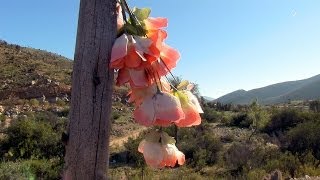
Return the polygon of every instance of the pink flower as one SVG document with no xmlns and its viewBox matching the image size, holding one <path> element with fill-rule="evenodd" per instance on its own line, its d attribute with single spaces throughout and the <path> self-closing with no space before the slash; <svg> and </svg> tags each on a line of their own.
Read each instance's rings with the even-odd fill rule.
<svg viewBox="0 0 320 180">
<path fill-rule="evenodd" d="M 175 167 L 176 163 L 180 164 L 178 165 L 183 165 L 185 162 L 185 155 L 180 151 L 177 148 L 174 144 L 175 144 L 175 140 L 166 133 L 164 132 L 158 133 L 160 132 L 154 132 L 147 135 L 146 139 L 145 139 L 139 144 L 138 151 L 143 154 L 145 160 L 147 164 L 148 165 L 154 168 L 162 168 L 166 166 Z"/>
<path fill-rule="evenodd" d="M 160 87 L 161 91 L 164 92 L 170 92 L 171 90 L 170 84 L 163 78 L 161 78 L 159 82 L 158 80 L 157 82 L 145 87 L 132 87 L 130 92 L 129 93 L 130 97 L 128 101 L 131 103 L 135 103 L 134 104 L 137 108 L 143 101 L 145 99 L 148 97 L 150 97 L 155 96 L 158 90 L 157 88 Z"/>
<path fill-rule="evenodd" d="M 179 101 L 176 97 L 168 93 L 164 92 L 162 93 L 157 93 L 153 96 L 150 96 L 146 97 L 138 108 L 136 108 L 133 114 L 136 121 L 137 122 L 142 125 L 146 126 L 150 126 L 155 124 L 155 122 L 158 124 L 170 124 L 184 118 L 184 114 Z"/>
</svg>

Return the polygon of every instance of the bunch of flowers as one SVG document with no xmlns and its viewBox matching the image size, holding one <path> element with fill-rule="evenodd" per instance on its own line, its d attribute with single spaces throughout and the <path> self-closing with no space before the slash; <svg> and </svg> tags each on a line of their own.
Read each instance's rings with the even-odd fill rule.
<svg viewBox="0 0 320 180">
<path fill-rule="evenodd" d="M 133 103 L 135 107 L 133 114 L 136 122 L 147 127 L 152 126 L 167 127 L 165 126 L 175 125 L 179 127 L 188 127 L 201 124 L 201 118 L 199 113 L 203 113 L 196 96 L 191 93 L 193 85 L 186 81 L 182 81 L 177 87 L 172 86 L 167 79 L 167 75 L 172 75 L 171 70 L 175 68 L 180 56 L 179 52 L 164 42 L 167 37 L 167 33 L 163 28 L 167 27 L 168 19 L 160 17 L 157 18 L 149 17 L 151 10 L 147 8 L 130 10 L 125 0 L 121 0 L 117 5 L 117 9 L 118 37 L 113 45 L 110 66 L 117 71 L 116 85 L 120 86 L 125 84 L 129 84 L 131 88 L 129 102 Z M 176 148 L 174 139 L 168 136 L 165 132 L 158 131 L 149 134 L 139 145 L 139 152 L 143 153 L 145 159 L 147 164 L 152 167 L 159 168 L 166 166 L 174 167 L 177 161 L 181 166 L 185 161 L 185 156 Z"/>
</svg>

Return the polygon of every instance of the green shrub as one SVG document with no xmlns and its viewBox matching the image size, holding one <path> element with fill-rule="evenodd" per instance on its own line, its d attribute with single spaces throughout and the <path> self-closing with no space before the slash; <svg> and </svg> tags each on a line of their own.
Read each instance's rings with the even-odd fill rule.
<svg viewBox="0 0 320 180">
<path fill-rule="evenodd" d="M 64 100 L 60 99 L 59 98 L 56 102 L 56 105 L 62 107 L 67 105 L 67 104 Z"/>
<path fill-rule="evenodd" d="M 39 102 L 37 99 L 31 99 L 29 102 L 31 106 L 36 107 L 38 107 L 40 103 Z"/>
<path fill-rule="evenodd" d="M 143 135 L 140 135 L 139 137 L 135 139 L 129 138 L 127 142 L 124 145 L 127 151 L 126 163 L 130 163 L 133 164 L 138 167 L 144 167 L 145 165 L 145 163 L 144 158 L 142 153 L 138 152 L 138 148 L 139 144 L 143 139 L 144 138 Z"/>
<path fill-rule="evenodd" d="M 264 169 L 268 172 L 270 172 L 276 169 L 278 169 L 286 175 L 286 176 L 295 177 L 299 174 L 299 169 L 302 165 L 298 158 L 291 153 L 289 152 L 284 152 L 286 153 L 281 153 L 278 158 L 273 159 L 268 161 L 267 162 L 263 169 Z"/>
<path fill-rule="evenodd" d="M 320 112 L 320 100 L 314 100 L 316 101 L 311 101 L 309 105 L 309 109 L 315 112 Z"/>
<path fill-rule="evenodd" d="M 252 169 L 254 170 L 250 170 L 247 174 L 247 178 L 245 179 L 250 180 L 258 180 L 263 179 L 263 177 L 267 175 L 267 172 L 265 170 L 261 169 Z"/>
<path fill-rule="evenodd" d="M 5 115 L 1 114 L 0 115 L 0 122 L 4 122 L 6 119 Z"/>
<path fill-rule="evenodd" d="M 276 133 L 274 134 L 282 133 L 289 130 L 290 128 L 294 127 L 298 124 L 304 122 L 314 119 L 314 114 L 312 114 L 308 112 L 303 112 L 293 109 L 283 109 L 285 110 L 278 111 L 274 113 L 271 117 L 271 119 L 265 126 L 262 130 L 264 132 L 271 134 Z"/>
<path fill-rule="evenodd" d="M 7 137 L 0 141 L 0 155 L 6 159 L 10 159 L 13 160 L 21 158 L 26 159 L 50 158 L 55 157 L 63 157 L 64 148 L 62 143 L 60 140 L 61 135 L 55 132 L 52 126 L 48 122 L 38 121 L 29 119 L 27 120 L 18 120 L 13 123 L 6 131 Z"/>
<path fill-rule="evenodd" d="M 249 159 L 251 158 L 252 152 L 248 145 L 240 143 L 233 143 L 229 149 L 228 149 L 224 155 L 224 160 L 228 168 L 234 170 L 236 174 L 241 174 L 248 163 Z"/>
<path fill-rule="evenodd" d="M 247 113 L 242 113 L 235 115 L 231 120 L 229 125 L 231 126 L 235 126 L 243 128 L 249 128 L 253 122 L 253 119 L 249 117 Z"/>
<path fill-rule="evenodd" d="M 288 150 L 292 151 L 294 153 L 302 154 L 306 153 L 310 151 L 319 161 L 320 159 L 320 122 L 319 120 L 315 121 L 310 121 L 303 123 L 302 123 L 291 129 L 289 131 L 287 135 L 288 137 Z"/>
<path fill-rule="evenodd" d="M 212 165 L 217 162 L 219 158 L 218 153 L 221 149 L 222 145 L 220 141 L 214 134 L 210 132 L 204 124 L 196 128 L 183 128 L 179 129 L 179 140 L 177 146 L 179 150 L 183 152 L 188 162 L 192 167 L 196 167 L 198 169 L 207 165 Z"/>
<path fill-rule="evenodd" d="M 221 119 L 222 119 L 222 118 L 221 114 L 216 111 L 212 108 L 208 107 L 204 107 L 203 109 L 204 113 L 202 114 L 201 115 L 202 118 L 207 120 L 209 122 L 215 122 Z"/>
<path fill-rule="evenodd" d="M 62 170 L 63 165 L 60 160 L 56 159 L 51 159 L 53 160 L 31 160 L 12 162 L 4 162 L 0 163 L 0 179 L 14 180 L 17 179 L 49 179 L 53 180 L 57 179 L 61 179 L 60 174 Z"/>
</svg>

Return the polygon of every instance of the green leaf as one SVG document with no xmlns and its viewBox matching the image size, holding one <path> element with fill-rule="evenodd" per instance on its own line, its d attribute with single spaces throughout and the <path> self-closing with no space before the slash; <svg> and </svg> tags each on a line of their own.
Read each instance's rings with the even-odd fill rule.
<svg viewBox="0 0 320 180">
<path fill-rule="evenodd" d="M 151 9 L 149 8 L 141 8 L 143 9 L 137 8 L 135 7 L 133 10 L 133 14 L 136 16 L 139 21 L 142 21 L 148 18 L 151 12 Z"/>
<path fill-rule="evenodd" d="M 162 145 L 171 144 L 173 144 L 173 146 L 176 142 L 174 138 L 170 136 L 165 132 L 162 132 L 161 135 L 161 141 Z"/>
<path fill-rule="evenodd" d="M 182 106 L 187 104 L 189 101 L 188 96 L 183 92 L 185 91 L 179 91 L 181 90 L 174 92 L 174 95 L 179 98 L 180 102 Z"/>
<path fill-rule="evenodd" d="M 177 87 L 178 90 L 182 90 L 186 89 L 189 84 L 189 81 L 185 80 L 181 81 L 181 82 Z"/>
</svg>

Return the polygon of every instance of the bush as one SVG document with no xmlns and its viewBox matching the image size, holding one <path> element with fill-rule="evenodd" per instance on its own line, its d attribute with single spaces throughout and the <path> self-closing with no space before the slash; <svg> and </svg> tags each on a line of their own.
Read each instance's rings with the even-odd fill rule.
<svg viewBox="0 0 320 180">
<path fill-rule="evenodd" d="M 219 158 L 218 153 L 221 149 L 222 145 L 219 139 L 213 134 L 209 131 L 205 125 L 200 125 L 199 127 L 195 128 L 189 128 L 179 129 L 179 140 L 177 146 L 182 152 L 184 152 L 186 158 L 188 162 L 192 167 L 196 167 L 198 170 L 207 165 L 211 165 L 215 164 L 218 160 Z"/>
<path fill-rule="evenodd" d="M 245 179 L 250 180 L 258 180 L 263 179 L 263 177 L 267 175 L 267 172 L 265 170 L 261 169 L 254 169 L 252 170 L 247 173 L 247 178 Z"/>
<path fill-rule="evenodd" d="M 242 113 L 235 115 L 231 120 L 229 125 L 232 126 L 236 126 L 242 128 L 249 128 L 253 122 L 253 119 L 250 118 L 247 113 Z"/>
<path fill-rule="evenodd" d="M 309 109 L 315 112 L 320 112 L 320 100 L 314 100 L 316 101 L 311 101 L 309 105 Z"/>
<path fill-rule="evenodd" d="M 271 119 L 265 126 L 262 130 L 264 132 L 271 134 L 276 133 L 274 134 L 282 133 L 287 131 L 291 128 L 296 126 L 297 124 L 311 120 L 315 118 L 314 114 L 312 113 L 307 112 L 303 112 L 293 109 L 285 109 L 274 113 L 271 117 Z"/>
<path fill-rule="evenodd" d="M 139 137 L 135 139 L 129 138 L 127 142 L 124 145 L 127 151 L 126 159 L 126 163 L 130 163 L 133 164 L 138 167 L 144 167 L 145 165 L 145 163 L 144 158 L 142 153 L 138 152 L 138 148 L 139 144 L 143 139 L 144 138 L 141 134 Z"/>
<path fill-rule="evenodd" d="M 21 158 L 26 159 L 37 159 L 42 158 L 63 157 L 64 147 L 60 140 L 61 134 L 56 133 L 51 125 L 48 122 L 38 121 L 30 119 L 27 120 L 18 120 L 13 123 L 6 131 L 7 135 L 5 139 L 1 140 L 0 153 L 5 159 L 9 159 L 13 160 Z"/>
<path fill-rule="evenodd" d="M 204 113 L 202 114 L 201 115 L 202 118 L 207 120 L 209 122 L 215 122 L 221 119 L 222 119 L 222 118 L 221 114 L 216 111 L 212 108 L 208 107 L 204 107 L 203 109 Z"/>
<path fill-rule="evenodd" d="M 275 169 L 279 169 L 282 170 L 280 171 L 285 173 L 285 175 L 292 177 L 297 177 L 297 176 L 299 173 L 299 169 L 302 165 L 298 158 L 293 155 L 293 154 L 289 152 L 284 152 L 286 153 L 281 153 L 278 158 L 273 159 L 269 161 L 268 160 L 266 164 L 264 167 L 265 170 L 269 172 L 275 170 Z"/>
<path fill-rule="evenodd" d="M 32 107 L 38 107 L 40 103 L 39 102 L 37 99 L 31 99 L 29 102 Z"/>
<path fill-rule="evenodd" d="M 320 122 L 319 120 L 317 121 L 311 121 L 303 123 L 298 125 L 294 128 L 290 129 L 287 135 L 288 137 L 288 141 L 289 145 L 288 146 L 288 150 L 292 151 L 294 153 L 302 154 L 306 153 L 310 151 L 319 161 L 320 159 Z"/>
<path fill-rule="evenodd" d="M 56 159 L 52 159 L 54 160 L 31 160 L 12 162 L 4 162 L 0 163 L 0 179 L 6 179 L 10 180 L 19 179 L 49 179 L 53 180 L 57 179 L 61 179 L 60 174 L 62 170 L 63 165 L 60 160 Z"/>
<path fill-rule="evenodd" d="M 56 105 L 62 107 L 67 105 L 67 103 L 63 100 L 59 98 L 58 100 L 57 98 Z"/>
<path fill-rule="evenodd" d="M 5 115 L 1 114 L 0 115 L 0 122 L 4 122 L 6 119 Z"/>
<path fill-rule="evenodd" d="M 248 163 L 249 159 L 251 158 L 252 152 L 248 145 L 240 143 L 233 143 L 231 147 L 228 149 L 224 155 L 224 160 L 227 166 L 228 167 L 232 170 L 234 170 L 235 175 L 239 175 L 243 173 L 243 171 Z"/>
</svg>

